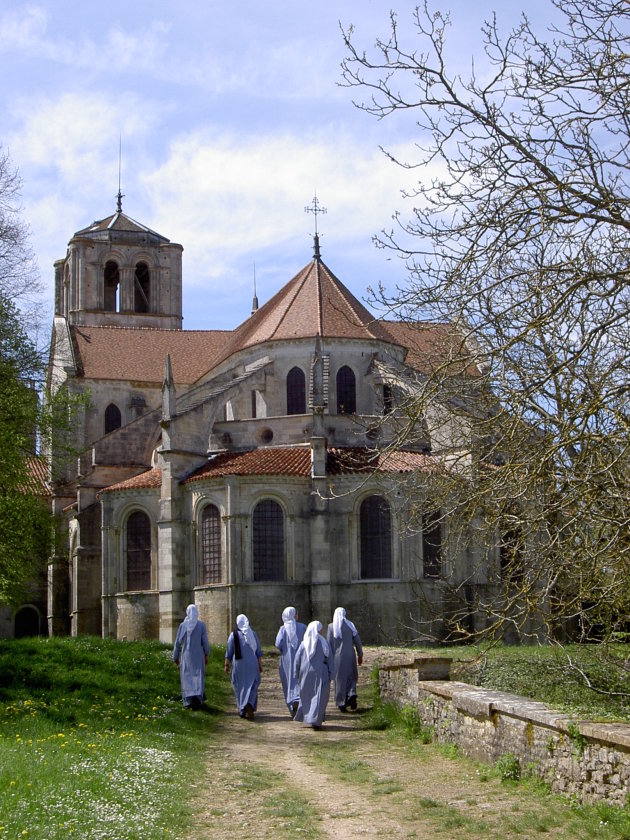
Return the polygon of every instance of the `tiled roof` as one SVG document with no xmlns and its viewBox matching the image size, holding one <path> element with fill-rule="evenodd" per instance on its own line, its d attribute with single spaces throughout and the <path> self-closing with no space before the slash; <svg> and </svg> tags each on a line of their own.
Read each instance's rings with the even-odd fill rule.
<svg viewBox="0 0 630 840">
<path fill-rule="evenodd" d="M 195 481 L 210 477 L 226 475 L 294 475 L 308 477 L 311 471 L 311 451 L 309 445 L 300 447 L 280 447 L 264 448 L 241 453 L 221 453 L 186 478 L 184 483 Z M 328 450 L 327 465 L 327 474 L 332 475 L 375 471 L 384 472 L 408 472 L 416 470 L 432 470 L 436 468 L 434 460 L 429 454 L 397 450 L 390 452 L 377 452 L 373 450 L 354 448 L 332 448 Z"/>
<path fill-rule="evenodd" d="M 396 343 L 391 333 L 368 311 L 320 260 L 314 259 L 290 281 L 272 298 L 237 328 L 218 361 L 222 361 L 234 353 L 248 347 L 268 341 L 313 338 L 318 334 L 324 338 L 376 339 L 390 343 Z"/>
<path fill-rule="evenodd" d="M 299 447 L 277 447 L 263 448 L 239 453 L 223 452 L 213 457 L 208 462 L 185 479 L 184 483 L 211 477 L 226 475 L 283 475 L 310 476 L 311 462 L 311 450 L 309 445 Z"/>
<path fill-rule="evenodd" d="M 263 448 L 242 452 L 221 452 L 214 456 L 205 464 L 184 479 L 182 483 L 186 484 L 209 478 L 229 475 L 250 476 L 273 475 L 309 477 L 311 473 L 311 446 L 305 446 Z M 432 472 L 440 468 L 438 463 L 430 454 L 401 450 L 379 452 L 371 449 L 353 448 L 330 448 L 327 457 L 327 474 L 333 475 L 376 472 L 397 473 L 406 473 L 415 471 Z M 107 487 L 102 492 L 125 490 L 159 488 L 161 484 L 161 469 L 154 468 L 134 477 Z"/>
<path fill-rule="evenodd" d="M 405 363 L 423 373 L 429 374 L 442 367 L 448 359 L 452 359 L 453 374 L 465 373 L 471 376 L 479 376 L 479 371 L 475 364 L 469 363 L 469 350 L 464 344 L 463 336 L 452 325 L 443 323 L 383 321 L 383 326 L 390 334 L 393 342 L 408 348 L 408 352 Z"/>
<path fill-rule="evenodd" d="M 48 478 L 48 470 L 46 462 L 42 458 L 36 457 L 29 457 L 27 460 L 28 477 L 22 490 L 29 494 L 43 496 L 47 496 L 51 494 Z"/>
<path fill-rule="evenodd" d="M 226 339 L 232 333 L 219 330 L 193 331 L 107 326 L 72 326 L 71 330 L 78 364 L 83 376 L 90 378 L 162 383 L 164 376 L 166 355 L 170 354 L 175 384 L 192 384 L 213 365 L 213 360 L 225 345 Z"/>
<path fill-rule="evenodd" d="M 76 232 L 73 237 L 85 237 L 96 236 L 100 238 L 102 233 L 110 231 L 132 233 L 147 234 L 168 244 L 170 240 L 131 218 L 122 212 L 117 212 L 104 219 L 95 221 L 91 225 Z"/>
<path fill-rule="evenodd" d="M 162 472 L 160 468 L 153 468 L 129 479 L 114 484 L 100 491 L 100 493 L 121 490 L 161 488 Z"/>
<path fill-rule="evenodd" d="M 429 454 L 420 452 L 403 450 L 387 450 L 381 451 L 363 448 L 333 448 L 328 450 L 327 471 L 328 475 L 338 475 L 369 472 L 404 473 L 417 471 L 430 472 L 436 471 L 440 468 L 439 463 Z"/>
</svg>

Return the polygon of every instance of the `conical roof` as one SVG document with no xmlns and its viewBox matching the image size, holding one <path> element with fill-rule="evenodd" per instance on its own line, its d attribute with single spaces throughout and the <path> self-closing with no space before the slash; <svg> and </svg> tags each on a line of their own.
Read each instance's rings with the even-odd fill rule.
<svg viewBox="0 0 630 840">
<path fill-rule="evenodd" d="M 160 243 L 168 243 L 170 240 L 131 218 L 120 210 L 104 219 L 95 221 L 89 226 L 76 232 L 72 238 L 91 238 L 101 240 L 109 238 L 113 239 L 121 235 L 127 239 L 136 235 L 143 241 L 154 241 Z"/>
<path fill-rule="evenodd" d="M 369 339 L 395 343 L 390 333 L 354 296 L 320 259 L 315 258 L 297 274 L 265 304 L 235 330 L 231 339 L 217 363 L 248 347 L 272 341 L 312 338 L 319 334 L 323 338 Z"/>
</svg>

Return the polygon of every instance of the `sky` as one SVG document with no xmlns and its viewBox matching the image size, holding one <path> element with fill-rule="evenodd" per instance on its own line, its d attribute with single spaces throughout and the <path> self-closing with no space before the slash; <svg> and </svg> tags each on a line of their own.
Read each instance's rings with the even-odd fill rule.
<svg viewBox="0 0 630 840">
<path fill-rule="evenodd" d="M 345 49 L 340 27 L 354 26 L 356 43 L 369 47 L 388 31 L 389 9 L 396 8 L 400 28 L 409 33 L 413 3 L 375 0 L 320 0 L 319 4 L 273 0 L 107 1 L 43 0 L 39 2 L 0 0 L 1 143 L 22 177 L 22 209 L 44 285 L 45 307 L 52 319 L 54 261 L 64 257 L 72 233 L 115 212 L 120 173 L 124 213 L 183 246 L 184 329 L 233 329 L 250 314 L 255 283 L 260 306 L 312 259 L 313 214 L 304 212 L 315 196 L 327 212 L 317 217 L 323 259 L 340 280 L 364 303 L 368 287 L 405 285 L 405 264 L 373 245 L 373 235 L 392 226 L 393 213 L 411 211 L 402 194 L 419 176 L 392 164 L 379 147 L 411 154 L 419 132 L 410 118 L 377 120 L 352 105 L 357 92 L 340 85 Z M 479 46 L 479 28 L 494 6 L 504 30 L 518 20 L 520 0 L 453 0 L 432 6 L 452 12 L 451 48 L 466 69 Z M 526 7 L 543 19 L 550 9 L 549 0 L 530 0 Z"/>
</svg>

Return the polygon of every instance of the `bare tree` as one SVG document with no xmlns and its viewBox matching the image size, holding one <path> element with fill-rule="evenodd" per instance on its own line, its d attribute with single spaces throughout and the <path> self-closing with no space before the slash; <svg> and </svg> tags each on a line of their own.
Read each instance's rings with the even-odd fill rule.
<svg viewBox="0 0 630 840">
<path fill-rule="evenodd" d="M 0 293 L 4 299 L 12 301 L 24 315 L 24 322 L 30 333 L 39 325 L 38 314 L 41 310 L 41 285 L 36 260 L 29 242 L 29 230 L 21 215 L 20 194 L 22 183 L 20 176 L 8 153 L 0 145 Z"/>
<path fill-rule="evenodd" d="M 478 558 L 453 585 L 452 632 L 461 637 L 481 630 L 470 616 L 484 614 L 483 631 L 503 633 L 508 622 L 522 635 L 572 633 L 608 639 L 630 628 L 629 412 L 630 354 L 630 6 L 623 0 L 552 0 L 558 23 L 541 37 L 524 15 L 515 29 L 502 38 L 495 18 L 482 26 L 485 51 L 465 79 L 447 58 L 449 17 L 424 5 L 415 9 L 411 27 L 391 13 L 389 35 L 367 51 L 356 44 L 353 28 L 343 31 L 348 55 L 343 64 L 343 83 L 359 90 L 358 107 L 380 119 L 414 118 L 417 129 L 416 159 L 400 160 L 384 149 L 393 162 L 417 175 L 412 212 L 375 238 L 406 261 L 408 282 L 393 293 L 377 289 L 374 299 L 412 325 L 427 318 L 453 325 L 462 341 L 451 342 L 448 364 L 436 365 L 404 403 L 410 417 L 439 417 L 438 405 L 461 417 L 462 450 L 449 453 L 437 504 L 466 525 L 459 535 L 470 558 Z M 484 565 L 495 597 L 480 596 L 473 585 Z M 454 376 L 454 366 L 462 371 L 475 362 L 478 376 Z M 402 444 L 413 423 L 401 424 Z"/>
</svg>

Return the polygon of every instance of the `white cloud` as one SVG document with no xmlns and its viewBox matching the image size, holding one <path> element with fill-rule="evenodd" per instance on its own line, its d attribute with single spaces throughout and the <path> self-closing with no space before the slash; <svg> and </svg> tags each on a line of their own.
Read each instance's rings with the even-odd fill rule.
<svg viewBox="0 0 630 840">
<path fill-rule="evenodd" d="M 323 132 L 306 140 L 302 136 L 288 134 L 240 137 L 230 134 L 213 135 L 195 132 L 173 143 L 168 162 L 141 177 L 148 194 L 148 203 L 155 211 L 154 227 L 185 245 L 189 261 L 203 264 L 210 276 L 220 276 L 232 255 L 254 254 L 282 242 L 301 241 L 313 228 L 313 217 L 305 218 L 304 207 L 309 205 L 315 190 L 328 213 L 318 221 L 319 230 L 332 240 L 351 239 L 379 229 L 392 211 L 399 207 L 402 173 L 374 149 L 362 151 L 355 138 L 337 134 L 333 137 Z"/>
</svg>

